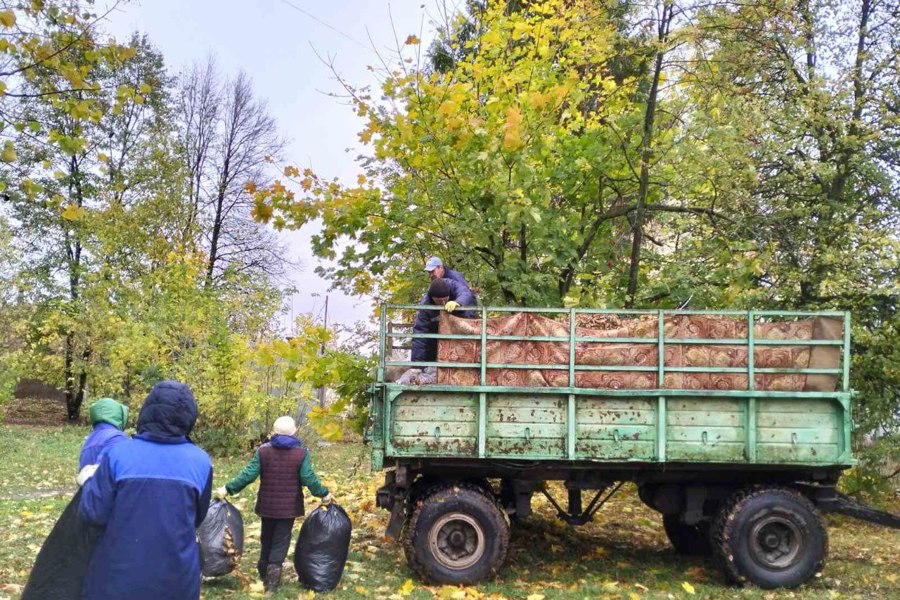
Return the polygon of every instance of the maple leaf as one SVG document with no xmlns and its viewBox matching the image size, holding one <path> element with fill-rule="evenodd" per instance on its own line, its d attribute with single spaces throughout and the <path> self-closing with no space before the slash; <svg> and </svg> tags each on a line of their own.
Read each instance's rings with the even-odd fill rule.
<svg viewBox="0 0 900 600">
<path fill-rule="evenodd" d="M 62 218 L 68 221 L 75 222 L 80 220 L 83 218 L 85 211 L 81 208 L 74 204 L 71 203 L 66 205 L 66 207 L 61 214 Z"/>
<path fill-rule="evenodd" d="M 517 107 L 511 107 L 507 109 L 506 120 L 504 127 L 503 149 L 510 151 L 514 151 L 520 149 L 524 144 L 522 140 L 521 133 L 522 115 Z"/>
<path fill-rule="evenodd" d="M 17 161 L 17 153 L 11 142 L 7 142 L 4 146 L 2 152 L 0 155 L 0 161 L 7 163 L 11 163 Z"/>
</svg>

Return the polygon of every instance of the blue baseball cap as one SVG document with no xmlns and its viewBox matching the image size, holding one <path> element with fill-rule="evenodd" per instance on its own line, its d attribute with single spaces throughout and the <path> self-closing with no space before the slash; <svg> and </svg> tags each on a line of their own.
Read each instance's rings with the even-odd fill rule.
<svg viewBox="0 0 900 600">
<path fill-rule="evenodd" d="M 441 259 L 435 256 L 428 259 L 425 267 L 425 271 L 430 273 L 430 272 L 439 267 L 443 266 L 443 263 Z"/>
</svg>

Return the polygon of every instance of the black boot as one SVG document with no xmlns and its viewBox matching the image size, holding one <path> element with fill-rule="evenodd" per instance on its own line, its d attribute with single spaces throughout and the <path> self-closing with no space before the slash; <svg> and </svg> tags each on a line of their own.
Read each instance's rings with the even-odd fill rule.
<svg viewBox="0 0 900 600">
<path fill-rule="evenodd" d="M 266 575 L 268 563 L 264 561 L 259 561 L 257 564 L 257 570 L 259 577 L 259 581 L 264 581 Z"/>
<path fill-rule="evenodd" d="M 267 568 L 266 575 L 264 581 L 264 589 L 267 594 L 273 594 L 277 592 L 280 586 L 282 570 L 282 565 L 270 564 Z"/>
</svg>

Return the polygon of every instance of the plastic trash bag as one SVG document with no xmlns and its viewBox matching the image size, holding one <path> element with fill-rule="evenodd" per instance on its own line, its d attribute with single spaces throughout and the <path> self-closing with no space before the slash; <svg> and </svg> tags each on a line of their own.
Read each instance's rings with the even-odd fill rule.
<svg viewBox="0 0 900 600">
<path fill-rule="evenodd" d="M 294 564 L 301 586 L 318 592 L 324 592 L 334 589 L 340 581 L 348 555 L 352 524 L 345 510 L 334 502 L 327 506 L 320 506 L 305 518 L 296 542 L 294 556 Z"/>
<path fill-rule="evenodd" d="M 81 600 L 84 580 L 90 561 L 103 530 L 84 521 L 79 509 L 82 492 L 80 488 L 60 516 L 38 553 L 20 600 Z"/>
<path fill-rule="evenodd" d="M 243 551 L 244 534 L 242 517 L 240 511 L 233 505 L 225 500 L 215 500 L 210 506 L 207 515 L 198 530 L 201 559 L 201 569 L 204 576 L 210 577 L 227 575 L 236 568 Z"/>
</svg>

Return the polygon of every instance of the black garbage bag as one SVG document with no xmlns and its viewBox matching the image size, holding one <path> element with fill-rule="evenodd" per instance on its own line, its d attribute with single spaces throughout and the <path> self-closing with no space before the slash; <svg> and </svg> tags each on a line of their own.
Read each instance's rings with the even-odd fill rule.
<svg viewBox="0 0 900 600">
<path fill-rule="evenodd" d="M 20 600 L 79 600 L 82 596 L 82 588 L 89 564 L 103 529 L 90 524 L 82 518 L 79 508 L 82 492 L 80 488 L 67 506 L 44 542 L 36 558 Z"/>
<path fill-rule="evenodd" d="M 197 531 L 200 545 L 202 575 L 209 577 L 226 575 L 236 568 L 243 551 L 244 536 L 242 515 L 238 509 L 226 500 L 216 500 L 210 505 L 207 515 Z"/>
<path fill-rule="evenodd" d="M 296 542 L 294 556 L 294 565 L 299 577 L 300 585 L 320 593 L 331 590 L 338 586 L 348 556 L 352 524 L 345 510 L 334 502 L 327 506 L 320 506 L 305 518 Z"/>
</svg>

